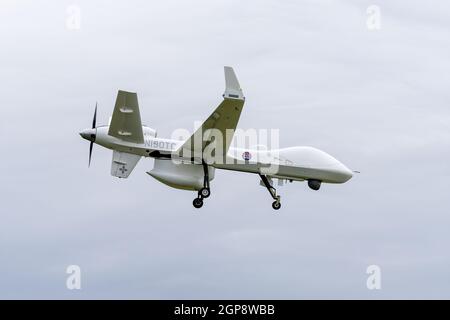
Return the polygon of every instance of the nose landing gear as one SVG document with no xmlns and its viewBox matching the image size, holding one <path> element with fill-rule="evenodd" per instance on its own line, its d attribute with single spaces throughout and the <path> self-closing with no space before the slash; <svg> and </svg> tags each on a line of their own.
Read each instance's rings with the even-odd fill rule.
<svg viewBox="0 0 450 320">
<path fill-rule="evenodd" d="M 275 201 L 272 203 L 272 208 L 275 210 L 279 210 L 281 208 L 281 204 L 279 200 L 279 199 Z"/>
<path fill-rule="evenodd" d="M 281 208 L 280 195 L 277 195 L 276 190 L 273 186 L 269 181 L 269 180 L 266 175 L 259 174 L 260 178 L 264 185 L 267 189 L 272 197 L 275 201 L 272 203 L 272 207 L 274 210 L 278 210 Z"/>
</svg>

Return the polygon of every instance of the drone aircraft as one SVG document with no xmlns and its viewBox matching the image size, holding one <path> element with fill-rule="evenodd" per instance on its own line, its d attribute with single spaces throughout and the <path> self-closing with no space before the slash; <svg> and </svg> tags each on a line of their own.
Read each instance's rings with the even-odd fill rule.
<svg viewBox="0 0 450 320">
<path fill-rule="evenodd" d="M 211 195 L 210 183 L 214 178 L 215 169 L 220 169 L 251 173 L 259 175 L 261 185 L 265 186 L 273 199 L 272 208 L 278 210 L 281 206 L 280 197 L 277 192 L 272 179 L 278 179 L 279 183 L 298 181 L 307 181 L 308 187 L 318 191 L 322 183 L 344 183 L 353 177 L 353 172 L 332 156 L 316 148 L 301 146 L 271 150 L 232 148 L 231 144 L 244 104 L 245 98 L 234 71 L 231 67 L 225 67 L 225 83 L 226 87 L 222 102 L 192 135 L 188 139 L 181 140 L 158 138 L 156 130 L 142 124 L 136 93 L 119 90 L 117 96 L 113 113 L 109 125 L 96 126 L 97 108 L 96 104 L 92 127 L 80 132 L 81 137 L 90 141 L 89 160 L 90 165 L 94 143 L 109 149 L 113 150 L 111 175 L 120 178 L 127 178 L 133 170 L 141 157 L 151 157 L 155 159 L 153 169 L 147 173 L 157 180 L 173 188 L 196 191 L 197 195 L 193 201 L 193 206 L 200 209 L 203 205 L 203 200 Z"/>
</svg>

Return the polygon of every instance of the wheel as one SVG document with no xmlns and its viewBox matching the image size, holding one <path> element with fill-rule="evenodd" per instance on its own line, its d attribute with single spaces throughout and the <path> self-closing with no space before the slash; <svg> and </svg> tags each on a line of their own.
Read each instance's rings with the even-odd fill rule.
<svg viewBox="0 0 450 320">
<path fill-rule="evenodd" d="M 199 192 L 200 195 L 204 198 L 208 198 L 210 195 L 210 189 L 208 188 L 202 188 Z"/>
<path fill-rule="evenodd" d="M 203 200 L 200 198 L 195 198 L 193 201 L 193 206 L 196 208 L 201 208 L 203 205 Z"/>
<path fill-rule="evenodd" d="M 281 207 L 281 203 L 278 201 L 274 201 L 272 204 L 272 206 L 274 210 L 279 210 Z"/>
</svg>

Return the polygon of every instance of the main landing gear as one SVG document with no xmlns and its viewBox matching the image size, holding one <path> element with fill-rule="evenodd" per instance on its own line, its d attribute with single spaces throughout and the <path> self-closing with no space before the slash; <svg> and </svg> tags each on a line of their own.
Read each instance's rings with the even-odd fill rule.
<svg viewBox="0 0 450 320">
<path fill-rule="evenodd" d="M 207 164 L 203 161 L 202 160 L 202 164 L 204 173 L 204 179 L 203 188 L 201 188 L 198 192 L 198 196 L 193 201 L 193 206 L 196 208 L 201 208 L 203 205 L 203 199 L 208 198 L 211 194 L 210 190 L 209 177 L 209 173 Z"/>
<path fill-rule="evenodd" d="M 269 181 L 269 180 L 266 175 L 259 174 L 260 177 L 262 181 L 274 200 L 275 200 L 272 204 L 272 208 L 275 210 L 279 210 L 281 207 L 280 197 L 281 196 L 277 195 L 276 190 Z"/>
</svg>

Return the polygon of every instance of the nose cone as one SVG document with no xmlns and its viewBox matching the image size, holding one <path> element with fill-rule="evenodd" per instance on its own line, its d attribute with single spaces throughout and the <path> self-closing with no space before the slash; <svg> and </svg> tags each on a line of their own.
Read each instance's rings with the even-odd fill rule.
<svg viewBox="0 0 450 320">
<path fill-rule="evenodd" d="M 343 182 L 345 182 L 349 180 L 353 177 L 353 172 L 343 164 L 341 162 L 339 165 L 339 172 L 342 178 Z"/>
<path fill-rule="evenodd" d="M 86 129 L 79 132 L 79 133 L 81 137 L 89 141 L 90 141 L 94 142 L 96 137 L 96 129 Z"/>
</svg>

